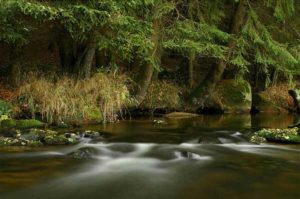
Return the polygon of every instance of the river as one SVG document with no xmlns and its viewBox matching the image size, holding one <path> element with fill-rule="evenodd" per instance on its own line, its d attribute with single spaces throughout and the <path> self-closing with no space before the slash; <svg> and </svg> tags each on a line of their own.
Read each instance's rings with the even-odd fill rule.
<svg viewBox="0 0 300 199">
<path fill-rule="evenodd" d="M 263 127 L 284 128 L 295 122 L 298 118 L 292 115 L 224 115 L 222 116 L 201 116 L 194 118 L 177 119 L 153 118 L 123 121 L 113 124 L 83 127 L 87 130 L 96 130 L 102 132 L 105 138 L 96 140 L 86 139 L 76 146 L 69 146 L 34 148 L 18 147 L 0 147 L 0 199 L 87 199 L 91 198 L 120 199 L 161 199 L 236 198 L 300 198 L 300 145 L 257 144 L 248 143 L 248 138 L 254 131 Z M 153 120 L 162 120 L 161 125 Z"/>
</svg>

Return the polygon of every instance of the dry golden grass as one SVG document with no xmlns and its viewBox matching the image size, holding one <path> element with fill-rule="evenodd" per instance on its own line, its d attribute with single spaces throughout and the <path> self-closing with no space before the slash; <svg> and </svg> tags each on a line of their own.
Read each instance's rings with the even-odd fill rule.
<svg viewBox="0 0 300 199">
<path fill-rule="evenodd" d="M 270 87 L 261 93 L 265 96 L 265 97 L 274 102 L 274 104 L 275 104 L 281 107 L 288 108 L 293 108 L 294 106 L 293 98 L 289 95 L 288 90 L 294 88 L 293 86 L 286 84 L 278 84 Z"/>
<path fill-rule="evenodd" d="M 42 77 L 31 76 L 28 80 L 19 90 L 19 98 L 21 102 L 27 104 L 33 114 L 38 113 L 42 114 L 43 119 L 50 123 L 56 123 L 71 120 L 96 120 L 104 122 L 109 121 L 114 121 L 118 119 L 118 115 L 121 111 L 130 101 L 130 96 L 126 84 L 127 77 L 106 72 L 96 73 L 92 78 L 85 80 L 79 80 L 77 81 L 68 77 L 64 77 L 55 82 L 55 81 Z"/>
</svg>

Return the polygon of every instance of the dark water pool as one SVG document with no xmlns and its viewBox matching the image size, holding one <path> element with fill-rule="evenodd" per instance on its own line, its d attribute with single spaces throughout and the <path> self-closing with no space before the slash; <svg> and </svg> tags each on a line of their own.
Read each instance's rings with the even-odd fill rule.
<svg viewBox="0 0 300 199">
<path fill-rule="evenodd" d="M 166 199 L 219 198 L 300 198 L 300 145 L 279 145 L 273 144 L 257 145 L 249 143 L 247 139 L 254 130 L 264 127 L 283 128 L 295 122 L 296 118 L 292 115 L 259 115 L 252 117 L 248 115 L 228 115 L 226 116 L 203 116 L 187 119 L 164 119 L 164 124 L 155 124 L 152 119 L 125 121 L 115 124 L 109 124 L 105 126 L 91 126 L 84 129 L 97 130 L 106 132 L 107 141 L 95 140 L 85 140 L 77 146 L 41 148 L 0 148 L 0 199 L 7 199 L 84 199 L 95 198 L 116 199 L 120 198 L 129 199 L 158 199 L 162 198 Z M 75 154 L 79 154 L 80 159 L 76 158 Z"/>
</svg>

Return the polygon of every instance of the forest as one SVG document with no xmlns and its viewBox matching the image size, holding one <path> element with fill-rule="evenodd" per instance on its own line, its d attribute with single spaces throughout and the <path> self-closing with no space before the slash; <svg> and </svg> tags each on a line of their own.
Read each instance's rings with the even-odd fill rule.
<svg viewBox="0 0 300 199">
<path fill-rule="evenodd" d="M 15 108 L 10 114 L 17 117 L 38 115 L 50 124 L 76 119 L 104 121 L 115 121 L 125 112 L 167 112 L 171 110 L 182 110 L 201 113 L 248 112 L 282 112 L 295 110 L 293 102 L 287 91 L 296 87 L 299 70 L 300 49 L 299 36 L 299 14 L 300 2 L 292 0 L 265 0 L 261 1 L 249 0 L 121 0 L 62 1 L 48 0 L 0 0 L 0 41 L 1 97 L 13 103 Z M 8 115 L 3 111 L 0 115 Z"/>
<path fill-rule="evenodd" d="M 96 198 L 115 199 L 171 199 L 270 198 L 291 199 L 300 198 L 300 22 L 300 0 L 0 0 L 0 199 L 92 199 Z"/>
</svg>

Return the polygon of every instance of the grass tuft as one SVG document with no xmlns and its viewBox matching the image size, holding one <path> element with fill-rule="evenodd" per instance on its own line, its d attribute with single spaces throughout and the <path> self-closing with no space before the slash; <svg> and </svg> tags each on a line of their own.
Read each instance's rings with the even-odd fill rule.
<svg viewBox="0 0 300 199">
<path fill-rule="evenodd" d="M 99 72 L 89 79 L 83 80 L 75 80 L 68 77 L 64 77 L 56 81 L 42 77 L 33 76 L 28 79 L 27 83 L 20 87 L 19 92 L 19 101 L 23 106 L 27 107 L 33 115 L 40 113 L 43 119 L 49 123 L 57 123 L 74 121 L 79 120 L 79 121 L 83 120 L 87 121 L 92 120 L 98 122 L 116 121 L 123 108 L 130 102 L 130 97 L 129 92 L 126 86 L 127 76 L 117 75 L 107 72 Z"/>
</svg>

